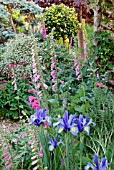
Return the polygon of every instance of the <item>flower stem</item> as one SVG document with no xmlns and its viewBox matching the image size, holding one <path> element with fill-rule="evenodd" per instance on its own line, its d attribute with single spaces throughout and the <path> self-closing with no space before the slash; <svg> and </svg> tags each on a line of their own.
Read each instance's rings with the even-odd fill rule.
<svg viewBox="0 0 114 170">
<path fill-rule="evenodd" d="M 80 132 L 80 170 L 82 170 L 82 155 L 84 146 L 82 134 Z"/>
<path fill-rule="evenodd" d="M 66 147 L 66 170 L 69 170 L 69 137 L 67 132 L 65 135 Z"/>
</svg>

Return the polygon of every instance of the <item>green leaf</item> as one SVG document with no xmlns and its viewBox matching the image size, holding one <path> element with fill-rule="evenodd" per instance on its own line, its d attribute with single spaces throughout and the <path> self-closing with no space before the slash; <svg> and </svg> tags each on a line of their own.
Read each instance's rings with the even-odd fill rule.
<svg viewBox="0 0 114 170">
<path fill-rule="evenodd" d="M 19 96 L 17 96 L 13 98 L 17 99 L 15 100 L 19 100 Z"/>
<path fill-rule="evenodd" d="M 17 110 L 18 108 L 17 107 L 13 107 L 13 109 L 11 106 L 10 110 Z"/>
</svg>

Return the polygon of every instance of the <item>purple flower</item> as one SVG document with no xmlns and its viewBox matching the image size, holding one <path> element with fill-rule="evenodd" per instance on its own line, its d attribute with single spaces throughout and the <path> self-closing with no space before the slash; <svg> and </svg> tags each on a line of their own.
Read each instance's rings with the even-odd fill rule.
<svg viewBox="0 0 114 170">
<path fill-rule="evenodd" d="M 59 125 L 59 129 L 58 133 L 61 133 L 63 130 L 65 132 L 70 131 L 73 135 L 77 135 L 78 133 L 78 128 L 74 123 L 75 118 L 75 114 L 69 116 L 68 113 L 68 111 L 65 111 L 63 116 L 62 119 L 61 119 L 56 123 L 53 124 L 53 126 Z"/>
<path fill-rule="evenodd" d="M 30 123 L 31 122 L 37 126 L 41 126 L 39 125 L 43 123 L 46 121 L 50 124 L 49 125 L 51 124 L 51 117 L 47 116 L 46 115 L 46 109 L 44 108 L 45 109 L 40 109 L 36 108 L 36 110 L 35 114 L 31 115 L 30 119 Z"/>
<path fill-rule="evenodd" d="M 73 39 L 74 38 L 70 37 L 70 48 L 72 48 L 72 43 Z"/>
<path fill-rule="evenodd" d="M 50 144 L 49 147 L 49 151 L 53 151 L 61 142 L 62 144 L 62 140 L 59 141 L 59 143 L 56 135 L 54 138 L 54 140 L 51 138 L 49 138 L 49 140 L 48 144 Z"/>
<path fill-rule="evenodd" d="M 44 41 L 46 38 L 46 31 L 45 22 L 43 22 L 42 31 L 42 37 Z"/>
<path fill-rule="evenodd" d="M 84 119 L 83 115 L 80 114 L 79 118 L 75 118 L 77 119 L 75 121 L 78 127 L 78 129 L 80 132 L 84 130 L 88 135 L 90 132 L 90 126 L 88 125 L 93 124 L 95 127 L 96 124 L 91 120 L 93 119 L 88 120 L 88 115 L 86 115 Z"/>
<path fill-rule="evenodd" d="M 92 168 L 94 170 L 106 170 L 106 167 L 110 164 L 108 163 L 107 162 L 106 158 L 102 157 L 104 158 L 101 158 L 101 162 L 99 166 L 98 157 L 96 153 L 94 155 L 94 160 L 93 158 L 95 165 L 95 166 L 89 162 L 88 163 L 86 167 L 85 166 L 85 170 L 89 170 L 87 169 Z"/>
</svg>

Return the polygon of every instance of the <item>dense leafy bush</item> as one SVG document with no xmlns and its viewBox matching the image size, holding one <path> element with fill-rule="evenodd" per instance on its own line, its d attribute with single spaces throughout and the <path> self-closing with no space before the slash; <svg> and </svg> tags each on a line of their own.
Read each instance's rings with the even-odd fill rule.
<svg viewBox="0 0 114 170">
<path fill-rule="evenodd" d="M 64 39 L 66 39 L 66 37 L 69 37 L 73 35 L 71 34 L 76 34 L 77 32 L 78 26 L 79 28 L 78 24 L 77 13 L 76 15 L 75 10 L 74 8 L 70 8 L 64 5 L 65 4 L 55 5 L 53 3 L 53 5 L 46 9 L 46 10 L 44 14 L 45 18 L 46 28 L 47 33 L 50 33 L 54 28 L 54 37 L 58 39 L 61 37 Z"/>
<path fill-rule="evenodd" d="M 114 43 L 112 38 L 111 37 L 111 32 L 109 31 L 104 31 L 100 30 L 102 31 L 98 31 L 97 35 L 95 37 L 96 43 L 97 41 L 97 46 L 92 47 L 94 48 L 94 55 L 98 57 L 97 58 L 98 66 L 100 67 L 100 71 L 103 72 L 107 71 L 106 70 L 111 68 L 111 70 L 113 66 L 109 63 L 107 62 L 113 57 L 113 53 Z"/>
<path fill-rule="evenodd" d="M 8 74 L 12 71 L 13 73 L 18 75 L 19 77 L 23 76 L 23 73 L 25 76 L 30 72 L 31 68 L 31 55 L 34 43 L 34 37 L 33 37 L 29 35 L 28 36 L 23 34 L 17 34 L 14 39 L 12 39 L 8 42 L 6 43 L 5 47 L 4 52 L 1 56 L 0 69 L 4 71 L 3 72 Z"/>
<path fill-rule="evenodd" d="M 6 84 L 6 86 L 4 88 L 0 89 L 0 117 L 3 118 L 9 118 L 18 119 L 24 117 L 26 116 L 24 115 L 30 115 L 30 109 L 27 105 L 26 102 L 28 99 L 29 94 L 28 93 L 29 85 L 27 80 L 21 80 L 16 82 L 17 86 L 17 90 L 14 90 L 14 86 L 12 84 L 13 81 L 11 79 L 11 81 L 9 80 Z"/>
</svg>

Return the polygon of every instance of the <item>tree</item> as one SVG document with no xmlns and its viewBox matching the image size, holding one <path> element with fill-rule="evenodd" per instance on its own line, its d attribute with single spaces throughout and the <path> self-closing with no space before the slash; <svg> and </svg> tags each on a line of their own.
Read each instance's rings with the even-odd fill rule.
<svg viewBox="0 0 114 170">
<path fill-rule="evenodd" d="M 37 5 L 33 2 L 29 2 L 25 0 L 0 0 L 0 32 L 1 32 L 0 37 L 0 43 L 4 43 L 5 40 L 10 37 L 14 37 L 15 33 L 19 32 L 20 31 L 16 28 L 20 26 L 21 31 L 23 26 L 25 24 L 26 24 L 25 18 L 26 20 L 27 14 L 28 14 L 34 17 L 35 17 L 35 14 L 39 14 L 42 10 L 42 8 Z M 19 19 L 15 17 L 15 15 L 19 15 Z"/>
</svg>

